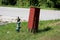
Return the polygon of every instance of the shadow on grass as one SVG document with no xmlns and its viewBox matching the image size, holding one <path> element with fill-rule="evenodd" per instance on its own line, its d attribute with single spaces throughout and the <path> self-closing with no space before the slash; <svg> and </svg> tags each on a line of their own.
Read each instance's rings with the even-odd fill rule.
<svg viewBox="0 0 60 40">
<path fill-rule="evenodd" d="M 39 29 L 37 33 L 46 32 L 50 30 L 52 30 L 52 28 L 51 27 L 47 27 L 47 28 L 40 30 Z"/>
</svg>

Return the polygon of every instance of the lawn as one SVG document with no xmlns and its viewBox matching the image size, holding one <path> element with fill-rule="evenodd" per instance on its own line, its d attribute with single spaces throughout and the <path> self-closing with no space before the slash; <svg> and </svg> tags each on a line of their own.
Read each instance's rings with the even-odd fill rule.
<svg viewBox="0 0 60 40">
<path fill-rule="evenodd" d="M 49 20 L 47 21 L 40 21 L 39 24 L 39 29 L 38 33 L 34 34 L 28 31 L 28 27 L 27 26 L 28 23 L 26 22 L 22 22 L 21 25 L 21 29 L 19 33 L 17 32 L 16 31 L 16 23 L 10 23 L 5 25 L 1 25 L 0 28 L 0 40 L 60 40 L 60 20 Z"/>
</svg>

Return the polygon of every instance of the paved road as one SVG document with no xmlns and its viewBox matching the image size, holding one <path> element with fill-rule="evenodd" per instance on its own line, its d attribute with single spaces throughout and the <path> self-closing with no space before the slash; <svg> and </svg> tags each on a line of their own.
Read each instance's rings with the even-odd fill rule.
<svg viewBox="0 0 60 40">
<path fill-rule="evenodd" d="M 16 8 L 4 7 L 0 7 L 0 15 L 8 16 L 12 16 L 15 17 L 19 16 L 21 19 L 28 20 L 29 14 L 29 9 L 25 8 Z M 40 13 L 40 20 L 51 20 L 54 19 L 52 20 L 56 19 L 60 19 L 60 10 L 42 10 L 41 8 Z"/>
</svg>

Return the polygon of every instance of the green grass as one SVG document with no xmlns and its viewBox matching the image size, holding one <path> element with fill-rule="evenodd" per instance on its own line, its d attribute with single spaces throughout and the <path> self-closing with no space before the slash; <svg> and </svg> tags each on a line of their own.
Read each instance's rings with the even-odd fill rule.
<svg viewBox="0 0 60 40">
<path fill-rule="evenodd" d="M 17 32 L 16 31 L 16 23 L 10 23 L 6 25 L 1 25 L 0 28 L 0 40 L 60 40 L 60 25 L 59 24 L 60 20 L 51 20 L 47 21 L 40 21 L 39 24 L 39 29 L 38 33 L 34 34 L 30 32 L 28 32 L 28 29 L 27 24 L 29 23 L 25 22 L 22 22 L 21 25 L 21 29 L 19 33 Z M 9 32 L 9 33 L 6 32 L 10 31 Z M 52 26 L 52 24 L 53 24 L 53 25 Z"/>
</svg>

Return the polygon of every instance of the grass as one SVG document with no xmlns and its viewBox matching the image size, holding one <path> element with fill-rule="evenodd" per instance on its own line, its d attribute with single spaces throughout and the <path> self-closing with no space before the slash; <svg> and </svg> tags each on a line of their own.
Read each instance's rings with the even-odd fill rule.
<svg viewBox="0 0 60 40">
<path fill-rule="evenodd" d="M 1 25 L 0 28 L 0 40 L 60 40 L 60 25 L 59 24 L 60 20 L 51 20 L 47 21 L 40 21 L 39 24 L 39 29 L 38 33 L 34 34 L 30 32 L 28 32 L 28 29 L 27 24 L 29 23 L 25 22 L 22 22 L 21 25 L 21 29 L 19 33 L 17 32 L 16 31 L 16 23 L 10 23 L 6 25 Z M 9 32 L 9 33 L 6 32 L 10 31 Z M 53 25 L 52 26 L 52 24 L 53 24 Z"/>
</svg>

